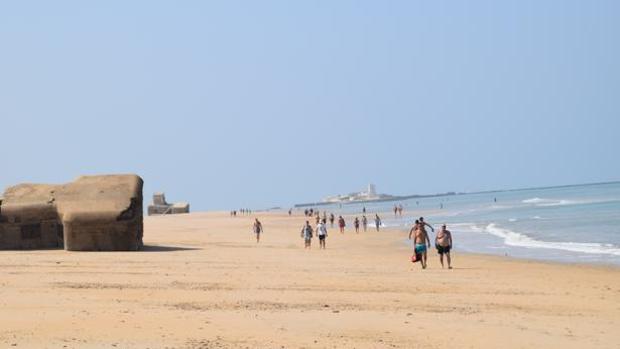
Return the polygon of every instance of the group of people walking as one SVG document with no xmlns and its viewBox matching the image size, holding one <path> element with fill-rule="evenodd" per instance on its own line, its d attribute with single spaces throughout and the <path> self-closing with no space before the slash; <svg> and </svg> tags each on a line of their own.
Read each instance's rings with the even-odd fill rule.
<svg viewBox="0 0 620 349">
<path fill-rule="evenodd" d="M 362 218 L 356 217 L 354 218 L 353 225 L 356 233 L 359 233 L 360 229 L 360 225 L 364 231 L 367 231 L 368 225 L 368 219 L 366 215 L 362 215 Z M 339 215 L 338 222 L 338 226 L 341 233 L 345 232 L 346 223 L 343 217 Z M 375 227 L 376 231 L 379 231 L 382 224 L 381 218 L 376 214 L 374 219 Z M 333 220 L 330 216 L 330 223 L 333 228 Z"/>
<path fill-rule="evenodd" d="M 414 254 L 412 257 L 412 262 L 420 262 L 423 269 L 427 269 L 427 249 L 431 247 L 430 239 L 425 227 L 429 227 L 434 233 L 434 229 L 429 223 L 425 222 L 423 217 L 420 217 L 411 229 L 409 233 L 409 239 L 411 240 L 414 235 Z M 439 255 L 442 268 L 444 267 L 444 255 L 446 255 L 447 263 L 449 269 L 452 269 L 450 251 L 452 247 L 452 236 L 450 232 L 444 223 L 435 238 L 435 246 Z"/>
<path fill-rule="evenodd" d="M 326 239 L 328 235 L 327 233 L 326 220 L 322 218 L 316 226 L 316 233 L 319 239 L 320 249 L 326 249 Z M 304 249 L 310 249 L 314 231 L 315 231 L 311 226 L 309 221 L 306 221 L 304 225 L 301 230 L 301 236 L 304 240 Z"/>
<path fill-rule="evenodd" d="M 320 218 L 317 214 L 316 227 L 314 230 L 309 221 L 307 220 L 301 230 L 301 236 L 304 240 L 304 247 L 308 249 L 311 248 L 311 243 L 315 230 L 320 242 L 320 248 L 325 249 L 327 233 L 327 218 L 325 218 L 326 214 L 324 212 L 324 218 Z M 353 223 L 356 233 L 359 233 L 360 229 L 360 222 L 364 231 L 367 231 L 368 221 L 367 217 L 363 215 L 361 220 L 356 216 Z M 341 234 L 344 234 L 346 225 L 345 219 L 340 215 L 338 218 L 338 227 Z M 375 226 L 377 231 L 379 231 L 381 224 L 381 220 L 377 213 L 375 216 Z M 332 228 L 334 227 L 335 216 L 330 213 L 329 221 Z"/>
<path fill-rule="evenodd" d="M 249 209 L 241 209 L 239 210 L 234 210 L 230 211 L 230 216 L 232 217 L 236 217 L 239 212 L 242 215 L 251 215 L 252 213 L 253 212 Z"/>
<path fill-rule="evenodd" d="M 394 205 L 393 209 L 394 215 L 395 217 L 399 216 L 402 217 L 403 209 L 402 203 L 398 205 Z"/>
<path fill-rule="evenodd" d="M 431 225 L 424 221 L 424 217 L 419 217 L 409 232 L 409 241 L 413 236 L 414 249 L 414 253 L 412 257 L 412 262 L 420 262 L 423 269 L 427 269 L 427 252 L 431 245 L 431 241 L 426 228 L 430 228 L 433 233 L 435 230 Z M 304 241 L 304 249 L 310 249 L 315 232 L 319 240 L 319 249 L 326 249 L 326 239 L 328 235 L 326 214 L 324 211 L 324 217 L 320 218 L 317 211 L 316 228 L 312 227 L 309 220 L 306 220 L 304 225 L 301 230 L 300 234 Z M 435 247 L 439 255 L 441 266 L 444 267 L 444 256 L 445 254 L 449 270 L 452 269 L 450 252 L 453 243 L 451 233 L 444 223 L 435 237 Z M 256 237 L 256 242 L 260 243 L 260 236 L 263 231 L 262 223 L 256 218 L 253 224 L 253 231 Z M 361 220 L 356 216 L 353 223 L 356 233 L 359 233 L 360 222 L 366 232 L 368 220 L 364 214 Z M 346 223 L 343 217 L 339 215 L 338 220 L 339 233 L 344 234 Z M 378 232 L 381 225 L 381 219 L 377 213 L 375 216 L 375 227 Z M 335 215 L 330 214 L 329 220 L 332 228 L 335 220 Z"/>
<path fill-rule="evenodd" d="M 353 222 L 353 225 L 356 233 L 359 233 L 360 229 L 360 225 L 363 229 L 363 231 L 367 231 L 368 225 L 368 220 L 366 215 L 362 215 L 362 218 L 356 217 Z M 343 217 L 339 215 L 338 221 L 338 225 L 340 233 L 344 233 L 345 231 L 346 223 Z M 376 231 L 379 231 L 382 223 L 380 218 L 378 214 L 376 214 L 374 219 Z M 333 227 L 333 222 L 330 217 L 331 226 Z"/>
</svg>

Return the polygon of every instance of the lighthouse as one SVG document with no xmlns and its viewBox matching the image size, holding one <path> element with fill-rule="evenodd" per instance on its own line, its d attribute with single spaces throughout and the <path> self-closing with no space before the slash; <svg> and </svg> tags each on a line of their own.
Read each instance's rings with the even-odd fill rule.
<svg viewBox="0 0 620 349">
<path fill-rule="evenodd" d="M 374 198 L 377 196 L 376 192 L 376 188 L 374 184 L 369 183 L 368 185 L 367 192 L 367 194 L 366 192 L 368 198 Z"/>
</svg>

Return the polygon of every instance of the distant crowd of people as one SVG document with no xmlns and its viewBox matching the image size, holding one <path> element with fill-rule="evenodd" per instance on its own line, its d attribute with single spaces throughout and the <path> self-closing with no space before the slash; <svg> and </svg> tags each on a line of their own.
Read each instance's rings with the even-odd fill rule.
<svg viewBox="0 0 620 349">
<path fill-rule="evenodd" d="M 307 217 L 314 217 L 315 221 L 315 227 L 311 225 L 310 220 L 306 220 L 300 232 L 300 236 L 304 241 L 304 248 L 310 250 L 315 233 L 319 240 L 319 249 L 325 249 L 328 232 L 327 223 L 333 229 L 336 222 L 336 216 L 330 212 L 329 214 L 324 210 L 321 216 L 320 211 L 312 209 L 304 209 L 304 215 Z M 415 263 L 420 262 L 422 269 L 426 269 L 428 265 L 427 256 L 427 252 L 431 245 L 431 240 L 426 229 L 428 227 L 433 233 L 435 230 L 429 223 L 425 222 L 423 217 L 419 217 L 415 222 L 409 233 L 409 239 L 413 241 L 413 247 L 414 249 L 411 261 Z M 442 269 L 444 266 L 444 254 L 449 269 L 452 269 L 450 252 L 453 244 L 451 232 L 447 228 L 444 223 L 435 237 L 435 247 L 439 256 Z M 359 233 L 361 227 L 366 232 L 368 227 L 368 219 L 366 216 L 366 208 L 363 207 L 361 218 L 356 215 L 353 220 L 353 226 L 356 233 Z M 256 242 L 260 243 L 260 236 L 264 230 L 261 222 L 256 218 L 253 224 L 253 232 L 256 238 Z M 339 215 L 337 219 L 338 228 L 340 233 L 344 235 L 347 224 L 343 216 Z M 380 231 L 382 224 L 380 216 L 375 214 L 374 221 L 376 232 Z M 402 216 L 402 205 L 394 205 L 394 212 L 395 216 Z M 249 214 L 250 210 L 243 210 L 244 214 Z M 292 215 L 292 209 L 289 209 L 287 214 Z"/>
<path fill-rule="evenodd" d="M 238 210 L 234 210 L 230 211 L 230 216 L 232 217 L 236 217 L 238 213 L 242 215 L 250 215 L 252 214 L 252 210 L 248 209 L 242 209 Z"/>
<path fill-rule="evenodd" d="M 402 204 L 398 204 L 400 205 L 394 205 L 393 212 L 395 217 L 399 216 L 402 217 L 403 208 Z"/>
</svg>

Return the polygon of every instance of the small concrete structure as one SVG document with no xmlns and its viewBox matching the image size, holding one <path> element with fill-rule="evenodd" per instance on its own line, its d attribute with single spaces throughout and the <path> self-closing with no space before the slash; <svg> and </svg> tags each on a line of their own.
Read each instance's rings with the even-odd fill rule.
<svg viewBox="0 0 620 349">
<path fill-rule="evenodd" d="M 155 193 L 153 196 L 153 204 L 148 206 L 148 215 L 155 215 L 176 214 L 189 213 L 189 203 L 183 202 L 176 203 L 170 204 L 166 202 L 165 195 L 164 193 Z"/>
<path fill-rule="evenodd" d="M 101 176 L 82 176 L 75 181 L 64 185 L 22 184 L 10 187 L 5 191 L 3 199 L 0 203 L 0 249 L 22 249 L 55 248 L 63 247 L 67 250 L 78 251 L 103 251 L 138 250 L 143 246 L 143 203 L 142 193 L 143 181 L 138 175 L 103 175 Z"/>
</svg>

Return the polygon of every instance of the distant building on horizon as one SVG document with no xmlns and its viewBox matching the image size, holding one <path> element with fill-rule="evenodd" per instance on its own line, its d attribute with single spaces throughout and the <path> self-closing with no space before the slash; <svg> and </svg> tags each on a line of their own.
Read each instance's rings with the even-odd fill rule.
<svg viewBox="0 0 620 349">
<path fill-rule="evenodd" d="M 328 203 L 356 202 L 359 201 L 370 201 L 383 199 L 387 199 L 393 197 L 392 195 L 382 194 L 377 194 L 376 186 L 370 182 L 365 191 L 357 192 L 344 195 L 340 195 L 330 196 L 323 199 L 323 202 Z"/>
</svg>

